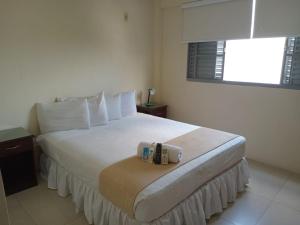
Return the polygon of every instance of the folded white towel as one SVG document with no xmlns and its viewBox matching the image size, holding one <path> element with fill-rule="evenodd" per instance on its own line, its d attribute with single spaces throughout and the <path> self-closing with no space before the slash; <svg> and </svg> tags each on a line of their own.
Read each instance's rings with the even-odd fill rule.
<svg viewBox="0 0 300 225">
<path fill-rule="evenodd" d="M 183 151 L 182 147 L 176 146 L 175 145 L 163 144 L 163 148 L 166 148 L 168 151 L 168 161 L 172 163 L 179 163 L 177 162 L 181 161 L 182 157 L 182 153 Z"/>
<path fill-rule="evenodd" d="M 171 163 L 178 163 L 182 158 L 182 148 L 177 146 L 166 144 L 162 144 L 162 148 L 166 148 L 168 151 L 168 161 Z M 137 149 L 137 155 L 142 158 L 143 155 L 143 151 L 145 147 L 151 147 L 153 144 L 153 143 L 145 142 L 140 142 Z M 156 143 L 153 145 L 156 146 Z"/>
</svg>

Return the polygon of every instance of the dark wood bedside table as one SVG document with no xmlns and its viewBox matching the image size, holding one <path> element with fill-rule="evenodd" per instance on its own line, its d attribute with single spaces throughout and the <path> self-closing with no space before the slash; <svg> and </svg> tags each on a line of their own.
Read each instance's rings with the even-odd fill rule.
<svg viewBox="0 0 300 225">
<path fill-rule="evenodd" d="M 137 105 L 137 111 L 141 113 L 149 114 L 151 115 L 160 117 L 165 118 L 167 117 L 167 105 L 159 104 L 155 104 L 151 106 L 141 105 Z"/>
<path fill-rule="evenodd" d="M 18 192 L 30 187 L 37 185 L 37 180 L 35 171 L 33 149 L 33 136 L 26 131 L 25 129 L 21 128 L 14 128 L 0 131 L 0 169 L 2 173 L 4 187 L 6 195 L 10 195 L 14 193 Z"/>
</svg>

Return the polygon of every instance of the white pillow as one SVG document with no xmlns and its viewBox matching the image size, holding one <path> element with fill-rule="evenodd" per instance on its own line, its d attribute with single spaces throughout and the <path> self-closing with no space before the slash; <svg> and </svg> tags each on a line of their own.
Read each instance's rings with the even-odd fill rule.
<svg viewBox="0 0 300 225">
<path fill-rule="evenodd" d="M 98 96 L 91 97 L 87 99 L 90 116 L 90 120 L 91 126 L 97 126 L 104 125 L 108 124 L 108 116 L 104 94 L 102 91 Z"/>
<path fill-rule="evenodd" d="M 121 93 L 121 112 L 123 117 L 130 116 L 132 116 L 137 115 L 136 98 L 136 96 L 135 91 L 127 91 L 129 92 L 125 92 Z"/>
<path fill-rule="evenodd" d="M 118 94 L 114 96 L 108 95 L 105 96 L 106 103 L 108 116 L 109 120 L 116 120 L 121 119 L 122 115 L 121 110 L 121 94 Z"/>
<path fill-rule="evenodd" d="M 83 100 L 69 101 L 53 103 L 37 103 L 37 113 L 40 129 L 42 133 L 46 133 L 50 132 L 77 129 L 86 129 L 90 128 L 90 123 L 88 107 L 87 100 L 85 99 Z"/>
<path fill-rule="evenodd" d="M 77 97 L 60 97 L 56 98 L 55 102 L 83 100 L 87 99 L 88 106 L 90 117 L 90 125 L 93 126 L 97 126 L 104 125 L 108 124 L 108 116 L 107 112 L 105 99 L 104 94 L 102 91 L 98 96 Z"/>
</svg>

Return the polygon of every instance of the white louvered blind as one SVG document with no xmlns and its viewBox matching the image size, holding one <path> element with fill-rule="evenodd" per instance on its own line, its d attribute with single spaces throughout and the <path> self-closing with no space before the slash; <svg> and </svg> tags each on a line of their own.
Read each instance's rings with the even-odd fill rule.
<svg viewBox="0 0 300 225">
<path fill-rule="evenodd" d="M 188 59 L 187 78 L 190 80 L 222 80 L 223 76 L 224 60 L 225 50 L 224 52 L 225 46 L 225 41 L 220 41 L 216 42 L 209 42 L 189 43 L 188 55 Z"/>
<path fill-rule="evenodd" d="M 252 0 L 232 0 L 228 1 L 221 1 L 220 3 L 208 4 L 197 6 L 197 4 L 184 4 L 182 8 L 183 8 L 183 41 L 186 42 L 215 41 L 221 40 L 236 39 L 250 38 L 251 25 L 252 7 Z"/>
<path fill-rule="evenodd" d="M 298 38 L 292 37 L 287 39 L 287 41 L 285 53 L 284 66 L 283 65 L 282 83 L 283 85 L 296 86 L 300 86 L 300 38 Z"/>
</svg>

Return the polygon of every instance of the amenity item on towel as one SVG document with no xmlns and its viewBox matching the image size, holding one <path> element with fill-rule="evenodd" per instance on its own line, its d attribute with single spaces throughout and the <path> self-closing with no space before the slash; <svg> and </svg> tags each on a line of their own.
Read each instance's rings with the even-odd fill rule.
<svg viewBox="0 0 300 225">
<path fill-rule="evenodd" d="M 169 144 L 163 144 L 163 149 L 165 149 L 165 147 L 168 151 L 168 162 L 171 163 L 177 163 L 181 160 L 182 156 L 183 149 L 181 147 Z M 150 148 L 153 143 L 145 142 L 140 142 L 137 149 L 137 155 L 142 158 L 143 156 L 143 151 L 145 147 L 148 148 L 146 147 Z M 154 144 L 155 146 L 155 143 Z"/>
<path fill-rule="evenodd" d="M 161 164 L 166 165 L 169 163 L 168 150 L 167 148 L 162 148 L 161 155 Z"/>
<path fill-rule="evenodd" d="M 179 146 L 184 149 L 184 156 L 180 162 L 176 164 L 161 165 L 161 166 L 145 163 L 136 156 L 120 161 L 102 170 L 99 176 L 99 185 L 101 194 L 119 208 L 133 218 L 135 217 L 134 210 L 134 203 L 138 195 L 142 190 L 161 177 L 171 172 L 175 169 L 202 155 L 207 153 L 239 136 L 233 134 L 207 128 L 200 128 L 166 142 L 168 144 Z"/>
<path fill-rule="evenodd" d="M 153 147 L 151 146 L 155 144 L 154 143 L 144 142 L 140 142 L 138 145 L 137 150 L 137 154 L 140 158 L 144 158 L 143 157 L 144 148 L 148 148 Z"/>
<path fill-rule="evenodd" d="M 88 107 L 86 99 L 81 99 L 79 100 L 62 102 L 54 103 L 37 103 L 37 115 L 40 129 L 43 134 L 45 133 L 57 131 L 63 131 L 75 129 L 90 129 L 90 123 Z"/>
<path fill-rule="evenodd" d="M 168 151 L 168 161 L 172 163 L 177 163 L 181 161 L 183 152 L 184 151 L 182 147 L 177 146 L 169 144 L 163 144 L 163 148 L 166 148 Z"/>
</svg>

